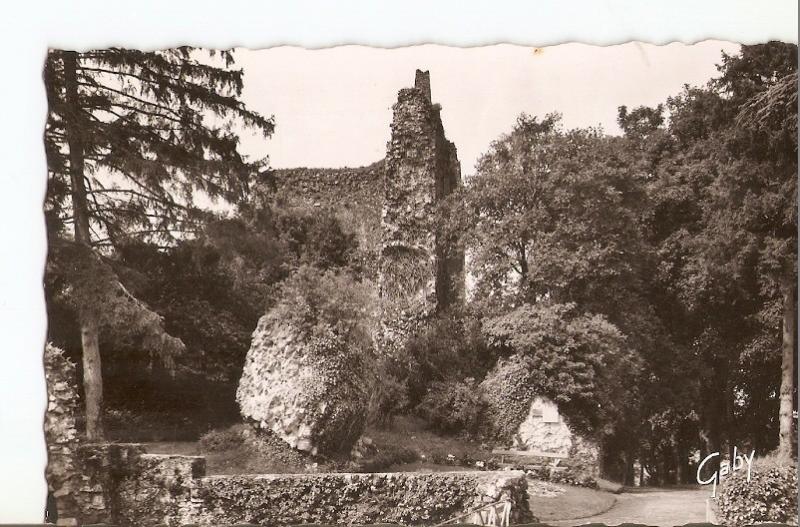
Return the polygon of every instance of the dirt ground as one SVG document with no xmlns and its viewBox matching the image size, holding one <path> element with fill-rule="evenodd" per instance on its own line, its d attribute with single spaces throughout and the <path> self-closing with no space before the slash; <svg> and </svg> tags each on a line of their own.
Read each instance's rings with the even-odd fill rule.
<svg viewBox="0 0 800 527">
<path fill-rule="evenodd" d="M 609 510 L 596 515 L 577 519 L 565 520 L 546 520 L 547 524 L 559 527 L 576 526 L 592 523 L 602 523 L 608 525 L 618 525 L 624 523 L 632 523 L 648 525 L 669 527 L 689 523 L 706 522 L 706 500 L 710 497 L 709 489 L 675 490 L 664 489 L 638 493 L 622 493 L 616 496 L 616 502 Z"/>
</svg>

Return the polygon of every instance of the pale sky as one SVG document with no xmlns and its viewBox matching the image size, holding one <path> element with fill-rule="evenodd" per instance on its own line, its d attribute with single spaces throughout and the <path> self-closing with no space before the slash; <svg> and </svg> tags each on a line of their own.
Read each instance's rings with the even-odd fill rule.
<svg viewBox="0 0 800 527">
<path fill-rule="evenodd" d="M 390 133 L 391 109 L 400 88 L 413 86 L 415 69 L 430 70 L 433 101 L 441 104 L 445 134 L 456 144 L 464 175 L 473 174 L 476 161 L 494 139 L 510 130 L 520 112 L 541 116 L 553 111 L 562 113 L 565 128 L 601 125 L 608 133 L 617 134 L 617 106 L 655 105 L 680 92 L 684 84 L 701 85 L 717 74 L 722 49 L 734 55 L 740 46 L 723 41 L 707 41 L 692 45 L 676 43 L 663 46 L 635 43 L 604 47 L 575 44 L 567 44 L 540 49 L 509 45 L 463 48 L 429 45 L 390 49 L 350 46 L 311 50 L 294 47 L 280 47 L 254 51 L 241 49 L 236 51 L 237 66 L 245 70 L 243 101 L 252 109 L 275 117 L 276 131 L 269 140 L 245 134 L 241 150 L 254 157 L 269 156 L 271 167 L 359 167 L 383 158 Z"/>
</svg>

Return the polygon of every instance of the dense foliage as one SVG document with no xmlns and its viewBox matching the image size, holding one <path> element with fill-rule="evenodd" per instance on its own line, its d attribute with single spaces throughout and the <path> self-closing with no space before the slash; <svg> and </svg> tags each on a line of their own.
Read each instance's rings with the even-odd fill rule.
<svg viewBox="0 0 800 527">
<path fill-rule="evenodd" d="M 221 66 L 189 49 L 144 53 L 115 50 L 77 54 L 53 51 L 45 67 L 51 113 L 46 132 L 50 177 L 46 206 L 50 245 L 46 282 L 51 339 L 77 358 L 90 346 L 93 327 L 104 359 L 102 369 L 109 409 L 132 423 L 146 411 L 196 412 L 204 426 L 233 411 L 233 394 L 257 320 L 265 313 L 298 329 L 310 340 L 332 338 L 365 358 L 371 375 L 370 422 L 385 426 L 395 414 L 414 413 L 440 433 L 487 435 L 505 441 L 514 434 L 535 395 L 554 400 L 572 428 L 602 443 L 606 475 L 631 484 L 636 464 L 653 484 L 691 481 L 695 454 L 739 448 L 792 453 L 796 393 L 797 153 L 797 47 L 790 44 L 743 45 L 740 54 L 722 57 L 717 77 L 704 86 L 689 86 L 655 107 L 618 108 L 619 137 L 594 128 L 565 130 L 557 113 L 537 117 L 522 114 L 510 130 L 487 147 L 474 175 L 444 203 L 440 233 L 466 248 L 472 284 L 467 305 L 440 312 L 394 356 L 373 355 L 370 332 L 374 326 L 374 235 L 360 248 L 350 212 L 330 201 L 290 199 L 287 184 L 272 189 L 263 161 L 251 162 L 238 156 L 234 120 L 269 135 L 273 121 L 248 112 L 238 100 L 242 79 L 223 53 Z M 199 196 L 227 200 L 226 214 L 201 210 Z"/>
<path fill-rule="evenodd" d="M 447 433 L 460 432 L 474 434 L 478 432 L 484 417 L 483 413 L 484 401 L 475 379 L 467 378 L 463 380 L 453 380 L 432 382 L 425 396 L 418 407 L 418 412 L 425 417 L 429 424 L 437 429 Z"/>
<path fill-rule="evenodd" d="M 54 50 L 49 53 L 43 70 L 48 103 L 48 117 L 44 135 L 49 174 L 45 210 L 51 250 L 47 270 L 50 284 L 59 284 L 49 298 L 65 297 L 80 328 L 82 366 L 87 435 L 93 439 L 103 438 L 103 389 L 100 339 L 108 336 L 108 326 L 121 330 L 122 337 L 140 337 L 140 346 L 170 366 L 174 356 L 184 350 L 184 343 L 165 332 L 162 317 L 132 295 L 113 267 L 114 251 L 131 239 L 163 245 L 195 232 L 205 214 L 195 205 L 196 195 L 235 202 L 246 196 L 252 180 L 264 161 L 248 162 L 239 153 L 237 127 L 250 128 L 269 138 L 275 125 L 272 120 L 248 110 L 239 99 L 242 89 L 242 70 L 234 70 L 231 52 L 207 58 L 189 47 L 148 52 L 115 48 L 82 52 Z"/>
<path fill-rule="evenodd" d="M 701 87 L 689 87 L 655 107 L 619 108 L 618 121 L 623 137 L 611 137 L 596 129 L 563 130 L 557 113 L 540 118 L 521 115 L 513 129 L 490 146 L 460 197 L 467 204 L 449 228 L 464 235 L 475 279 L 472 308 L 480 313 L 492 354 L 509 355 L 483 383 L 492 387 L 496 376 L 508 383 L 507 418 L 519 420 L 524 402 L 536 391 L 555 399 L 572 425 L 600 435 L 610 475 L 631 483 L 636 460 L 654 482 L 689 481 L 691 451 L 718 451 L 747 446 L 763 452 L 777 447 L 792 450 L 795 344 L 797 221 L 797 105 L 796 46 L 771 43 L 744 47 L 739 55 L 722 57 L 718 77 Z M 598 332 L 565 330 L 571 316 L 594 323 Z M 592 341 L 604 333 L 603 346 Z M 500 396 L 490 390 L 489 401 Z"/>
<path fill-rule="evenodd" d="M 622 333 L 601 316 L 576 313 L 575 305 L 547 304 L 536 303 L 523 305 L 485 322 L 485 330 L 491 344 L 518 356 L 515 362 L 524 372 L 526 398 L 529 403 L 536 395 L 545 396 L 557 403 L 561 411 L 566 415 L 574 429 L 584 432 L 597 430 L 614 416 L 614 409 L 625 389 L 621 374 L 634 368 L 635 362 L 625 355 Z"/>
<path fill-rule="evenodd" d="M 791 525 L 797 525 L 798 491 L 797 466 L 792 460 L 781 460 L 774 457 L 756 458 L 749 479 L 747 471 L 741 470 L 723 478 L 716 504 L 719 523 L 739 527 L 764 523 L 783 523 Z"/>
</svg>

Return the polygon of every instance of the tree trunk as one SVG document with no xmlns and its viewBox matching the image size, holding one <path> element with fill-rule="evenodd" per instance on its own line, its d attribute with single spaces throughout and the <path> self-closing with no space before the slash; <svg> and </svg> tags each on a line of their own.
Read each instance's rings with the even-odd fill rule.
<svg viewBox="0 0 800 527">
<path fill-rule="evenodd" d="M 735 387 L 732 380 L 728 379 L 726 383 L 725 416 L 725 428 L 727 432 L 727 456 L 731 463 L 733 463 L 733 454 L 734 448 L 736 448 L 738 439 L 734 408 L 735 402 Z M 720 452 L 720 456 L 722 456 L 723 452 Z"/>
<path fill-rule="evenodd" d="M 779 455 L 789 457 L 793 452 L 793 409 L 795 336 L 794 327 L 796 322 L 795 295 L 793 279 L 789 278 L 785 281 L 782 289 L 783 297 L 782 363 L 782 371 L 780 391 L 779 428 L 779 444 L 778 449 Z"/>
<path fill-rule="evenodd" d="M 82 119 L 77 80 L 77 68 L 78 54 L 73 51 L 65 51 L 63 55 L 65 90 L 65 130 L 69 151 L 69 164 L 71 184 L 71 196 L 74 219 L 74 236 L 76 242 L 85 246 L 87 250 L 91 250 L 91 236 L 84 170 L 84 152 Z M 97 315 L 92 306 L 80 313 L 84 394 L 86 409 L 86 435 L 89 440 L 101 440 L 104 436 L 102 421 L 102 376 Z"/>
<path fill-rule="evenodd" d="M 624 451 L 624 463 L 623 476 L 622 481 L 623 485 L 630 486 L 634 485 L 634 455 L 630 446 L 627 446 Z"/>
<path fill-rule="evenodd" d="M 88 440 L 102 440 L 104 436 L 102 417 L 102 411 L 103 391 L 99 342 L 99 335 L 96 320 L 84 320 L 81 325 L 81 336 L 83 355 L 83 380 L 86 411 L 86 432 Z"/>
</svg>

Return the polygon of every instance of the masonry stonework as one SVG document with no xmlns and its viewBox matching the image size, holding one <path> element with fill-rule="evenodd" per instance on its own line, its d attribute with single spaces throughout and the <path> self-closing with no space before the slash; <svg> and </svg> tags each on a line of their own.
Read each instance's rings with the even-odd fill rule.
<svg viewBox="0 0 800 527">
<path fill-rule="evenodd" d="M 500 472 L 379 473 L 357 474 L 346 473 L 215 476 L 198 479 L 193 494 L 193 521 L 201 525 L 212 525 L 246 523 L 262 525 L 273 525 L 293 523 L 310 523 L 322 525 L 396 523 L 408 525 L 428 525 L 440 523 L 481 506 L 506 500 L 512 504 L 511 523 L 525 523 L 533 520 L 527 499 L 527 484 L 524 474 L 518 471 Z"/>
<path fill-rule="evenodd" d="M 460 166 L 454 144 L 446 139 L 441 119 L 439 105 L 432 103 L 429 73 L 417 70 L 414 88 L 401 89 L 393 109 L 393 118 L 384 169 L 384 196 L 379 281 L 381 304 L 381 323 L 380 334 L 385 351 L 390 353 L 402 345 L 415 332 L 421 329 L 425 319 L 463 299 L 464 279 L 464 255 L 457 247 L 452 247 L 439 235 L 441 218 L 440 203 L 461 185 Z"/>
<path fill-rule="evenodd" d="M 80 449 L 83 466 L 83 484 L 74 516 L 79 524 L 97 523 L 127 527 L 248 524 L 257 525 L 397 523 L 419 525 L 435 524 L 484 505 L 505 501 L 511 503 L 511 520 L 515 524 L 534 520 L 527 499 L 527 482 L 524 473 L 519 471 L 483 472 L 274 474 L 205 476 L 205 458 L 193 456 L 147 454 L 141 444 L 84 444 Z"/>
<path fill-rule="evenodd" d="M 365 266 L 370 275 L 380 252 L 381 224 L 381 212 L 383 201 L 384 161 L 380 160 L 368 166 L 355 168 L 292 168 L 272 170 L 262 184 L 269 195 L 274 195 L 291 203 L 303 203 L 314 210 L 327 209 L 335 211 L 337 216 L 348 229 L 352 229 L 360 248 L 365 252 Z"/>
<path fill-rule="evenodd" d="M 364 430 L 369 396 L 365 382 L 366 376 L 364 358 L 358 349 L 352 349 L 341 335 L 331 334 L 324 338 L 306 332 L 271 311 L 260 319 L 248 352 L 236 396 L 243 417 L 260 429 L 271 431 L 293 448 L 315 455 L 328 455 L 349 451 Z"/>
<path fill-rule="evenodd" d="M 46 476 L 48 491 L 54 499 L 55 505 L 61 523 L 70 524 L 79 509 L 76 496 L 82 482 L 77 458 L 80 445 L 80 437 L 77 426 L 80 415 L 80 407 L 78 398 L 76 365 L 67 358 L 62 350 L 49 343 L 45 346 L 44 359 L 44 366 L 48 398 L 44 427 L 48 457 Z"/>
<path fill-rule="evenodd" d="M 538 475 L 546 479 L 582 485 L 594 486 L 599 475 L 599 449 L 596 442 L 573 431 L 558 410 L 557 405 L 545 397 L 534 397 L 525 420 L 520 423 L 518 430 L 514 437 L 514 448 L 534 454 L 539 454 L 550 460 L 556 459 L 560 460 L 553 471 L 552 461 L 544 466 Z"/>
</svg>

